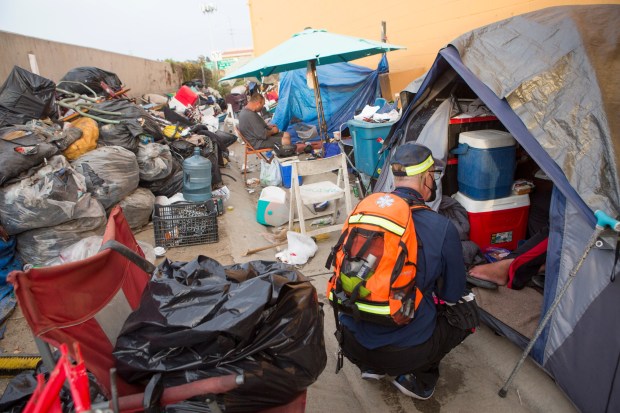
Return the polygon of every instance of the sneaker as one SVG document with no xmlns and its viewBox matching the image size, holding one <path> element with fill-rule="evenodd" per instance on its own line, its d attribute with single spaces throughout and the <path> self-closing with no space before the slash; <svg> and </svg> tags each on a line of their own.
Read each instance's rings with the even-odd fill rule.
<svg viewBox="0 0 620 413">
<path fill-rule="evenodd" d="M 361 372 L 361 375 L 362 379 L 367 380 L 380 380 L 385 377 L 385 374 L 381 373 L 378 372 L 374 370 L 369 369 Z"/>
<path fill-rule="evenodd" d="M 406 395 L 417 399 L 424 400 L 431 398 L 434 392 L 435 388 L 424 390 L 421 385 L 413 374 L 408 374 L 404 375 L 401 375 L 395 378 L 392 382 L 402 393 Z"/>
</svg>

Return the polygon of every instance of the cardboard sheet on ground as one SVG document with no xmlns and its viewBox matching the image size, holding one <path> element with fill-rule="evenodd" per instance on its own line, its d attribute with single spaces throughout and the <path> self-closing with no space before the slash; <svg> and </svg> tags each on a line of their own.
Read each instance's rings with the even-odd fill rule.
<svg viewBox="0 0 620 413">
<path fill-rule="evenodd" d="M 500 287 L 494 290 L 479 288 L 473 288 L 479 307 L 530 340 L 538 326 L 541 315 L 543 299 L 543 295 L 532 288 L 525 288 L 521 290 L 515 290 L 504 287 Z"/>
</svg>

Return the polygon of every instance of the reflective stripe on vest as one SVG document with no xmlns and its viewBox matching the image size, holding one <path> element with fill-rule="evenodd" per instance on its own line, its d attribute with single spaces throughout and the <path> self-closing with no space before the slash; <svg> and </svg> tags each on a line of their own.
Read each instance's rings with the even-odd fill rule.
<svg viewBox="0 0 620 413">
<path fill-rule="evenodd" d="M 374 305 L 363 303 L 355 302 L 355 304 L 358 308 L 361 311 L 372 314 L 384 316 L 390 316 L 391 314 L 389 305 Z M 333 301 L 333 294 L 334 293 L 330 292 L 329 299 L 331 301 Z M 342 304 L 342 300 L 338 299 L 338 304 Z"/>
<path fill-rule="evenodd" d="M 393 233 L 399 236 L 403 235 L 406 229 L 403 227 L 385 218 L 375 216 L 360 214 L 356 214 L 349 217 L 348 224 L 365 224 L 374 225 L 384 229 Z"/>
</svg>

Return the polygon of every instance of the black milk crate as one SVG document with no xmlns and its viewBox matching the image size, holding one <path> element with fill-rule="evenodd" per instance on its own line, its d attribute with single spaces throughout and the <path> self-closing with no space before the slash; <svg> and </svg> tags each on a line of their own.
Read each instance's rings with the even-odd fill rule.
<svg viewBox="0 0 620 413">
<path fill-rule="evenodd" d="M 169 205 L 154 204 L 153 221 L 155 245 L 168 248 L 172 247 L 211 243 L 216 243 L 219 239 L 218 234 L 217 211 L 214 207 L 213 202 L 211 200 L 201 203 L 177 203 Z"/>
</svg>

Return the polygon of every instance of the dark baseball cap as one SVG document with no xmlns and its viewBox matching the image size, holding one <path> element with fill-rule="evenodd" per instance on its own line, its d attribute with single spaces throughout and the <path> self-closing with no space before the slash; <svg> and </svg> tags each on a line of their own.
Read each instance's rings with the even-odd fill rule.
<svg viewBox="0 0 620 413">
<path fill-rule="evenodd" d="M 420 174 L 431 168 L 436 162 L 432 155 L 432 151 L 426 146 L 412 142 L 408 142 L 396 148 L 390 162 L 391 165 L 398 164 L 405 166 L 405 171 L 393 171 L 395 176 L 411 176 Z"/>
</svg>

